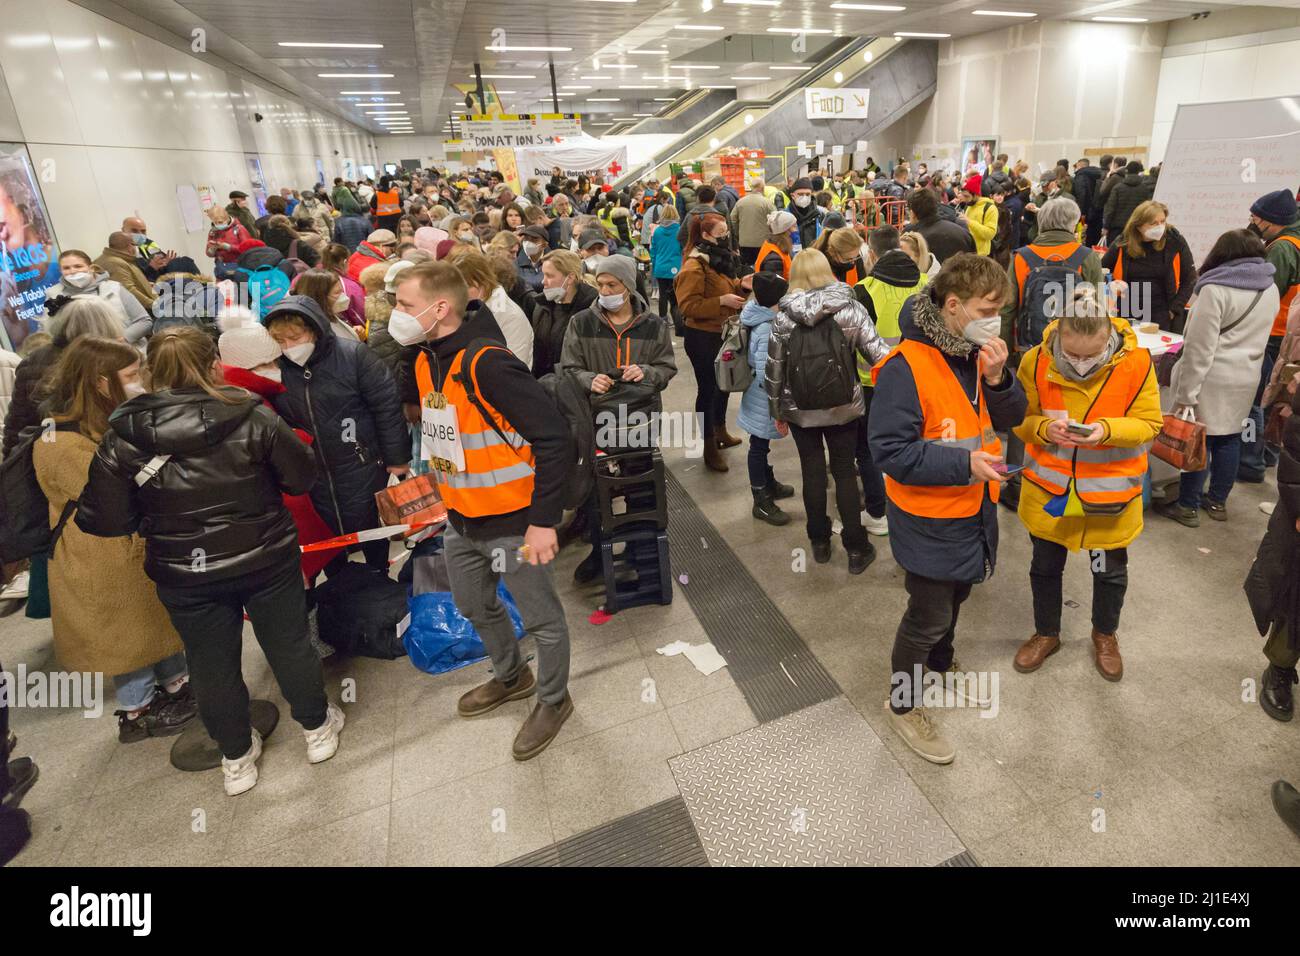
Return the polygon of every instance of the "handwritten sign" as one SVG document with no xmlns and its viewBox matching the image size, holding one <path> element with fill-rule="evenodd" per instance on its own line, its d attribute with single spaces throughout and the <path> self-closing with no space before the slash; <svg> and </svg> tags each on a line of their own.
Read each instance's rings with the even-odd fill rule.
<svg viewBox="0 0 1300 956">
<path fill-rule="evenodd" d="M 842 88 L 805 88 L 806 119 L 867 119 L 869 88 Z"/>
</svg>

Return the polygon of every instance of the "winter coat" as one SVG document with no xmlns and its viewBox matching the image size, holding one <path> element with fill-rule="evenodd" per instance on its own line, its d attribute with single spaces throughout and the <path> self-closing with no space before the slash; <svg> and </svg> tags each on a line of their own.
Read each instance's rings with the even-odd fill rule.
<svg viewBox="0 0 1300 956">
<path fill-rule="evenodd" d="M 1087 166 L 1076 171 L 1073 177 L 1073 196 L 1081 211 L 1083 217 L 1088 218 L 1103 179 L 1104 173 L 1100 167 L 1094 166 Z"/>
<path fill-rule="evenodd" d="M 1154 183 L 1139 173 L 1126 173 L 1122 179 L 1110 189 L 1105 202 L 1104 217 L 1105 228 L 1115 235 L 1123 231 L 1132 214 L 1141 203 L 1151 199 L 1154 193 Z"/>
<path fill-rule="evenodd" d="M 334 241 L 345 246 L 349 251 L 355 253 L 367 237 L 373 230 L 369 216 L 355 214 L 341 216 L 335 221 L 334 230 Z"/>
<path fill-rule="evenodd" d="M 931 252 L 941 264 L 954 255 L 962 253 L 972 253 L 976 251 L 974 239 L 968 229 L 955 221 L 949 221 L 940 216 L 925 219 L 905 227 L 904 231 L 917 231 L 925 239 Z"/>
<path fill-rule="evenodd" d="M 93 283 L 84 288 L 78 288 L 66 282 L 66 277 L 45 290 L 46 302 L 62 295 L 73 298 L 96 296 L 113 307 L 123 322 L 125 339 L 128 344 L 141 345 L 151 332 L 153 323 L 152 317 L 134 296 L 125 291 L 119 283 L 109 278 L 107 272 L 95 271 Z"/>
<path fill-rule="evenodd" d="M 532 323 L 534 332 L 532 369 L 534 376 L 539 378 L 559 368 L 567 330 L 573 316 L 593 305 L 597 298 L 597 292 L 592 286 L 584 282 L 577 282 L 572 303 L 552 302 L 540 296 L 534 308 Z"/>
<path fill-rule="evenodd" d="M 1140 293 L 1130 292 L 1121 297 L 1121 313 L 1136 322 L 1154 321 L 1162 328 L 1180 331 L 1187 303 L 1195 287 L 1196 268 L 1191 251 L 1181 233 L 1169 226 L 1160 249 L 1147 240 L 1142 240 L 1143 257 L 1130 256 L 1127 247 L 1119 243 L 1112 244 L 1103 256 L 1102 265 L 1114 275 L 1117 263 L 1122 255 L 1122 280 L 1131 287 L 1139 283 L 1142 287 Z M 1174 268 L 1175 257 L 1179 265 L 1177 275 Z"/>
<path fill-rule="evenodd" d="M 975 252 L 980 255 L 989 255 L 993 238 L 997 233 L 999 225 L 999 210 L 995 203 L 982 195 L 963 211 L 968 221 L 966 225 L 975 245 Z"/>
<path fill-rule="evenodd" d="M 741 198 L 736 190 L 731 185 L 725 185 L 717 190 L 715 202 L 719 212 L 725 215 L 729 215 L 731 211 Z"/>
<path fill-rule="evenodd" d="M 1273 320 L 1279 308 L 1279 297 L 1273 281 L 1273 267 L 1262 259 L 1244 259 L 1211 270 L 1198 285 L 1195 302 L 1188 316 L 1181 356 L 1170 377 L 1173 406 L 1193 406 L 1197 420 L 1205 425 L 1208 436 L 1239 434 L 1255 400 L 1263 358 Z M 1233 274 L 1243 276 L 1235 284 L 1252 286 L 1244 289 L 1220 283 L 1226 275 L 1231 282 Z M 1225 335 L 1220 329 L 1235 322 Z"/>
<path fill-rule="evenodd" d="M 387 485 L 386 467 L 405 465 L 411 458 L 411 441 L 391 373 L 365 344 L 336 336 L 325 313 L 313 299 L 295 295 L 286 297 L 271 311 L 296 313 L 316 334 L 315 348 L 303 367 L 282 356 L 279 361 L 285 392 L 271 397 L 272 404 L 286 422 L 311 434 L 319 475 L 309 492 L 320 516 L 340 534 L 376 527 L 375 493 Z"/>
<path fill-rule="evenodd" d="M 363 205 L 345 184 L 340 184 L 333 189 L 331 196 L 331 201 L 335 209 L 339 212 L 340 216 L 363 214 L 367 213 L 367 207 Z"/>
<path fill-rule="evenodd" d="M 802 208 L 795 204 L 792 196 L 788 209 L 795 217 L 799 240 L 797 244 L 803 248 L 810 248 L 822 231 L 821 224 L 828 212 L 814 202 Z"/>
<path fill-rule="evenodd" d="M 981 187 L 980 192 L 983 197 L 989 197 L 993 185 L 999 185 L 1009 190 L 1014 185 L 1011 176 L 1003 170 L 994 170 L 990 168 L 981 181 Z"/>
<path fill-rule="evenodd" d="M 11 397 L 4 421 L 3 447 L 0 459 L 6 458 L 16 445 L 23 430 L 41 422 L 40 404 L 44 399 L 45 382 L 57 363 L 66 344 L 61 342 L 43 346 L 35 350 L 20 362 L 15 370 Z"/>
<path fill-rule="evenodd" d="M 593 407 L 618 404 L 629 400 L 628 395 L 643 396 L 651 388 L 654 392 L 647 405 L 638 402 L 637 410 L 648 412 L 662 410 L 661 393 L 677 372 L 673 347 L 671 325 L 650 312 L 637 309 L 638 303 L 633 301 L 633 318 L 620 328 L 616 328 L 598 303 L 573 315 L 565 334 L 560 365 L 562 371 L 572 372 L 588 393 Z M 616 370 L 629 365 L 638 365 L 644 375 L 641 383 L 622 384 Z M 615 386 L 601 396 L 591 391 L 591 383 L 599 372 L 615 379 Z"/>
<path fill-rule="evenodd" d="M 260 238 L 260 233 L 257 227 L 252 211 L 232 201 L 225 208 L 231 218 L 241 224 L 250 238 Z"/>
<path fill-rule="evenodd" d="M 145 570 L 145 540 L 136 534 L 110 538 L 92 536 L 70 521 L 65 525 L 48 567 L 54 644 L 60 665 L 69 670 L 121 675 L 146 667 L 183 651 L 183 646 Z M 49 526 L 54 527 L 68 501 L 81 499 L 98 444 L 78 431 L 59 431 L 54 442 L 37 441 L 32 450 L 36 477 L 49 502 Z"/>
<path fill-rule="evenodd" d="M 889 354 L 889 347 L 878 334 L 867 310 L 855 297 L 852 289 L 843 283 L 837 282 L 821 288 L 787 293 L 779 302 L 772 326 L 765 369 L 765 389 L 772 418 L 803 427 L 819 427 L 843 424 L 863 416 L 865 407 L 861 390 L 855 387 L 851 403 L 827 409 L 799 409 L 792 396 L 790 378 L 799 369 L 787 369 L 785 360 L 790 338 L 797 326 L 812 327 L 825 320 L 835 320 L 852 349 L 873 364 Z"/>
<path fill-rule="evenodd" d="M 214 226 L 210 228 L 206 243 L 205 254 L 220 263 L 229 264 L 234 263 L 239 257 L 239 247 L 245 242 L 254 237 L 247 226 L 237 218 L 232 216 L 231 224 L 225 228 Z M 222 243 L 230 248 L 221 248 Z"/>
<path fill-rule="evenodd" d="M 529 291 L 537 292 L 542 288 L 543 278 L 540 261 L 534 262 L 521 247 L 516 258 L 516 266 L 519 279 Z"/>
<path fill-rule="evenodd" d="M 370 349 L 395 375 L 397 366 L 404 348 L 392 338 L 388 325 L 393 307 L 388 298 L 388 294 L 381 290 L 367 296 L 365 304 L 366 320 L 366 331 L 365 342 Z"/>
<path fill-rule="evenodd" d="M 263 240 L 266 245 L 277 250 L 286 258 L 290 257 L 299 259 L 310 268 L 316 268 L 320 261 L 320 256 L 304 237 L 297 239 L 282 227 L 269 227 L 264 231 Z"/>
<path fill-rule="evenodd" d="M 1081 422 L 1098 397 L 1109 371 L 1140 347 L 1134 329 L 1125 319 L 1111 318 L 1112 326 L 1122 337 L 1122 343 L 1108 363 L 1085 382 L 1076 382 L 1059 373 L 1052 361 L 1053 337 L 1059 327 L 1059 320 L 1046 327 L 1043 343 L 1029 350 L 1019 365 L 1018 378 L 1029 404 L 1023 421 L 1013 431 L 1027 445 L 1047 445 L 1046 428 L 1051 419 L 1043 413 L 1035 376 L 1039 359 L 1048 363 L 1047 379 L 1060 387 L 1070 419 Z M 1129 546 L 1143 529 L 1143 501 L 1139 494 L 1117 515 L 1091 515 L 1052 517 L 1043 509 L 1053 496 L 1034 482 L 1022 479 L 1018 514 L 1031 535 L 1063 545 L 1070 550 L 1110 550 Z M 1105 445 L 1132 449 L 1152 442 L 1163 426 L 1159 389 L 1153 367 L 1124 417 L 1100 419 L 1107 429 Z"/>
<path fill-rule="evenodd" d="M 229 387 L 230 402 L 222 401 L 195 387 L 162 391 L 138 396 L 118 407 L 95 455 L 74 521 L 82 531 L 106 538 L 139 533 L 146 541 L 145 573 L 157 584 L 174 587 L 197 586 L 271 571 L 299 563 L 298 534 L 280 495 L 304 493 L 316 477 L 311 454 L 290 428 L 250 393 Z M 137 485 L 136 476 L 157 455 L 171 455 L 150 481 Z"/>
<path fill-rule="evenodd" d="M 303 199 L 294 210 L 293 218 L 296 222 L 306 220 L 314 223 L 316 232 L 328 242 L 332 238 L 333 228 L 333 217 L 328 206 L 324 202 L 314 199 Z"/>
<path fill-rule="evenodd" d="M 522 362 L 531 369 L 534 346 L 534 333 L 532 325 L 523 309 L 512 299 L 504 288 L 498 285 L 489 296 L 485 303 L 492 313 L 505 338 L 506 347 Z"/>
<path fill-rule="evenodd" d="M 961 448 L 950 448 L 922 438 L 923 421 L 915 377 L 905 358 L 896 353 L 879 369 L 868 427 L 872 459 L 887 476 L 904 484 L 965 486 L 970 482 L 969 452 Z M 986 492 L 980 512 L 969 517 L 947 519 L 922 517 L 906 512 L 890 499 L 888 503 L 889 541 L 896 562 L 906 570 L 933 579 L 963 582 L 982 582 L 996 564 L 998 538 L 997 507 Z M 1014 376 L 1005 370 L 1001 383 L 982 386 L 992 426 L 1004 432 L 1021 423 L 1026 409 L 1026 395 Z M 925 328 L 942 322 L 932 291 L 924 290 L 905 301 L 899 320 L 903 338 L 935 345 Z M 978 349 L 963 355 L 941 354 L 968 397 L 974 402 L 978 373 Z M 925 315 L 918 321 L 918 309 Z"/>
<path fill-rule="evenodd" d="M 0 349 L 0 421 L 7 416 L 16 388 L 17 370 L 23 359 L 16 353 Z"/>
<path fill-rule="evenodd" d="M 718 299 L 725 294 L 743 294 L 739 279 L 734 279 L 723 275 L 711 267 L 707 255 L 699 248 L 684 258 L 682 267 L 674 283 L 675 292 L 679 308 L 687 327 L 718 334 L 725 322 L 739 314 L 739 310 L 722 306 Z"/>
<path fill-rule="evenodd" d="M 391 259 L 379 248 L 366 241 L 362 241 L 349 259 L 346 270 L 348 277 L 358 282 L 360 281 L 360 273 L 366 268 L 379 263 L 390 263 L 395 260 Z"/>
<path fill-rule="evenodd" d="M 678 220 L 659 224 L 655 229 L 650 241 L 650 250 L 653 277 L 657 279 L 675 279 L 682 265 L 682 247 L 678 239 L 681 225 Z"/>
<path fill-rule="evenodd" d="M 743 394 L 737 420 L 738 426 L 753 436 L 775 441 L 781 437 L 770 414 L 768 399 L 765 389 L 765 374 L 775 309 L 761 306 L 752 297 L 746 304 L 740 315 L 740 322 L 749 332 L 748 360 L 755 377 Z"/>
<path fill-rule="evenodd" d="M 1286 625 L 1288 646 L 1293 650 L 1300 646 L 1300 558 L 1300 534 L 1295 523 L 1300 519 L 1300 389 L 1291 400 L 1291 412 L 1284 429 L 1277 473 L 1278 500 L 1245 583 L 1246 594 L 1260 635 L 1265 635 L 1273 625 Z"/>
<path fill-rule="evenodd" d="M 138 266 L 138 261 L 134 251 L 126 253 L 106 247 L 93 262 L 94 266 L 105 273 L 138 301 L 145 310 L 150 309 L 156 297 L 152 285 Z"/>
</svg>

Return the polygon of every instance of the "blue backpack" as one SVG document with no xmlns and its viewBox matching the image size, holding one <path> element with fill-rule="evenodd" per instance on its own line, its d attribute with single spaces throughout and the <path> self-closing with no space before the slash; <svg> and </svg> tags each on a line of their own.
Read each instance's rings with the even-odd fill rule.
<svg viewBox="0 0 1300 956">
<path fill-rule="evenodd" d="M 242 281 L 246 283 L 249 299 L 249 307 L 262 318 L 290 291 L 290 278 L 277 266 L 267 265 L 251 270 L 240 267 L 238 271 Z"/>
</svg>

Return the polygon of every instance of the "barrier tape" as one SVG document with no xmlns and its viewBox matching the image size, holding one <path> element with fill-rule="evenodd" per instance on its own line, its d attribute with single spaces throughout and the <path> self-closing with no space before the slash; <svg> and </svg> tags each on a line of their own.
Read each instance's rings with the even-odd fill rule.
<svg viewBox="0 0 1300 956">
<path fill-rule="evenodd" d="M 385 526 L 346 534 L 299 546 L 304 553 L 338 549 L 361 543 L 389 538 L 415 530 L 445 523 L 445 519 L 419 521 L 405 524 Z"/>
</svg>

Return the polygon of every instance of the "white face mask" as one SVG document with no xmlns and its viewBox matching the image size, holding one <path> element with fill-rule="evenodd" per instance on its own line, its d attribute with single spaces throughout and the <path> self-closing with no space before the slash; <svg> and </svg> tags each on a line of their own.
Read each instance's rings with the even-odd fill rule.
<svg viewBox="0 0 1300 956">
<path fill-rule="evenodd" d="M 543 247 L 540 243 L 525 241 L 523 244 L 523 248 L 525 252 L 530 258 L 535 257 L 541 252 Z"/>
<path fill-rule="evenodd" d="M 341 314 L 347 311 L 350 305 L 350 297 L 345 293 L 335 297 L 332 304 L 333 311 L 336 315 Z"/>
<path fill-rule="evenodd" d="M 800 196 L 795 196 L 793 200 L 795 205 L 801 208 L 807 208 L 811 203 L 813 198 L 809 195 L 798 195 Z"/>
<path fill-rule="evenodd" d="M 461 231 L 463 232 L 458 232 L 456 237 L 458 241 L 469 243 L 473 241 L 474 236 L 471 231 Z"/>
<path fill-rule="evenodd" d="M 146 393 L 144 386 L 137 382 L 134 382 L 123 385 L 123 390 L 128 400 Z"/>
<path fill-rule="evenodd" d="M 1143 237 L 1149 241 L 1157 241 L 1161 239 L 1165 233 L 1166 227 L 1164 224 L 1150 226 L 1142 230 Z"/>
<path fill-rule="evenodd" d="M 434 329 L 425 330 L 418 318 L 433 308 L 432 304 L 415 316 L 400 310 L 395 310 L 390 314 L 388 328 L 390 334 L 396 342 L 403 346 L 414 345 L 426 340 Z M 436 329 L 437 321 L 434 326 Z"/>
<path fill-rule="evenodd" d="M 1097 369 L 1099 362 L 1099 357 L 1095 356 L 1084 359 L 1077 359 L 1071 356 L 1065 355 L 1063 357 L 1079 376 L 1086 378 Z"/>
<path fill-rule="evenodd" d="M 563 285 L 556 287 L 545 287 L 542 291 L 545 299 L 554 302 L 558 302 L 563 298 L 565 290 Z"/>
<path fill-rule="evenodd" d="M 64 275 L 64 281 L 77 288 L 83 289 L 90 285 L 94 278 L 92 273 L 87 272 L 68 275 Z"/>
<path fill-rule="evenodd" d="M 613 295 L 600 295 L 598 299 L 600 306 L 607 311 L 615 311 L 619 309 L 623 306 L 625 299 L 625 295 L 620 293 Z"/>
<path fill-rule="evenodd" d="M 963 303 L 961 307 L 963 312 L 971 320 L 963 329 L 963 337 L 978 346 L 982 346 L 997 336 L 1001 330 L 1001 315 L 996 315 L 984 318 L 971 318 Z"/>
<path fill-rule="evenodd" d="M 292 362 L 300 366 L 304 366 L 314 351 L 315 342 L 308 342 L 284 348 L 281 353 Z"/>
</svg>

